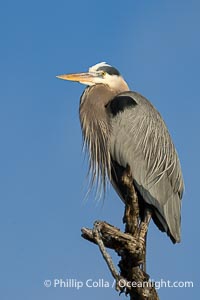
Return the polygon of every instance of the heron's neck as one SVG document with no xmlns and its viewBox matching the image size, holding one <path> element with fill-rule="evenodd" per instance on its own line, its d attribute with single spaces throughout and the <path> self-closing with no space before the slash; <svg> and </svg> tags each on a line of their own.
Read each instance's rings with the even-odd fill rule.
<svg viewBox="0 0 200 300">
<path fill-rule="evenodd" d="M 110 136 L 111 130 L 111 126 L 107 112 L 105 107 L 108 102 L 117 95 L 111 89 L 101 84 L 96 85 L 88 87 L 84 92 L 81 98 L 80 107 L 79 111 L 82 130 L 84 141 L 87 146 L 89 153 L 91 177 L 91 182 L 92 186 L 95 180 L 103 185 L 104 189 L 106 184 L 106 178 L 110 178 L 111 170 L 111 161 L 109 149 Z M 102 179 L 99 181 L 100 177 Z"/>
<path fill-rule="evenodd" d="M 85 117 L 90 121 L 103 120 L 101 121 L 106 120 L 107 115 L 106 114 L 105 108 L 106 104 L 118 94 L 126 89 L 126 91 L 128 86 L 127 86 L 122 89 L 114 90 L 110 88 L 106 85 L 101 84 L 97 84 L 97 85 L 90 86 L 86 88 L 82 96 L 81 95 L 80 108 L 80 117 Z"/>
<path fill-rule="evenodd" d="M 128 85 L 125 80 L 121 77 L 120 83 L 119 85 L 115 87 L 115 91 L 113 92 L 117 93 L 114 95 L 116 95 L 123 92 L 130 91 L 130 89 Z"/>
</svg>

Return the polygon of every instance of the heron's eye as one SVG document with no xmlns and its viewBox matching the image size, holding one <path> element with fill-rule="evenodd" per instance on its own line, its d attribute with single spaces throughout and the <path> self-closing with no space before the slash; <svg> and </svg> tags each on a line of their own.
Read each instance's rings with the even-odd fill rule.
<svg viewBox="0 0 200 300">
<path fill-rule="evenodd" d="M 106 72 L 104 71 L 102 71 L 101 76 L 104 78 L 106 76 Z"/>
</svg>

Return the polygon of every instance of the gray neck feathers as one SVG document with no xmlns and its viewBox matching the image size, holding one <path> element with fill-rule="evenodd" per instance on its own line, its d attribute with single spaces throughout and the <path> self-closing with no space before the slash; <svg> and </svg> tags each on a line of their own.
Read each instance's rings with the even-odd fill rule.
<svg viewBox="0 0 200 300">
<path fill-rule="evenodd" d="M 114 92 L 106 86 L 101 84 L 97 85 L 88 87 L 84 92 L 81 98 L 79 113 L 80 113 L 80 119 L 84 142 L 84 146 L 85 145 L 89 153 L 89 164 L 90 184 L 90 189 L 93 187 L 94 183 L 97 183 L 97 193 L 105 192 L 106 188 L 107 179 L 111 177 L 111 164 L 110 149 L 109 145 L 110 141 L 111 126 L 106 110 L 105 105 L 115 96 L 115 92 Z"/>
</svg>

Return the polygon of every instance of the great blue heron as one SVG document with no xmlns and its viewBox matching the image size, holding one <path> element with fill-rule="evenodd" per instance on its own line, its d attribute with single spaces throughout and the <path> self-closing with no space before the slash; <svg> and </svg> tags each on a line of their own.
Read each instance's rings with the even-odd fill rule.
<svg viewBox="0 0 200 300">
<path fill-rule="evenodd" d="M 124 169 L 129 166 L 134 179 L 133 184 L 140 197 L 140 201 L 143 201 L 143 207 L 147 206 L 151 208 L 152 214 L 152 218 L 160 230 L 165 231 L 174 243 L 179 242 L 180 238 L 181 202 L 184 187 L 181 169 L 179 159 L 175 148 L 166 126 L 160 114 L 148 100 L 138 93 L 130 91 L 129 87 L 117 69 L 103 62 L 90 67 L 88 73 L 64 74 L 56 77 L 66 80 L 76 81 L 87 85 L 85 90 L 80 99 L 80 118 L 82 130 L 85 142 L 89 151 L 91 178 L 91 185 L 96 181 L 105 188 L 108 178 L 123 200 L 124 200 L 123 189 L 121 188 L 119 179 Z M 144 211 L 141 217 L 144 218 Z"/>
</svg>

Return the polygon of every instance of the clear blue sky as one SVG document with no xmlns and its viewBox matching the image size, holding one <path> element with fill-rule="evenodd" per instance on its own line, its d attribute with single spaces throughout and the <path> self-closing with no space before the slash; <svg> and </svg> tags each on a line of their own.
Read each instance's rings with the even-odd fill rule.
<svg viewBox="0 0 200 300">
<path fill-rule="evenodd" d="M 81 134 L 78 115 L 79 98 L 84 88 L 80 84 L 61 81 L 55 78 L 57 74 L 87 70 L 89 66 L 101 61 L 105 61 L 117 67 L 126 79 L 133 90 L 138 91 L 151 100 L 161 113 L 168 126 L 179 153 L 185 180 L 186 191 L 184 195 L 182 214 L 182 243 L 176 246 L 152 224 L 148 241 L 148 271 L 154 280 L 192 280 L 195 288 L 164 288 L 159 290 L 160 299 L 194 299 L 199 297 L 199 230 L 198 224 L 200 207 L 199 196 L 199 134 L 200 104 L 199 97 L 200 75 L 200 2 L 196 0 L 106 1 L 75 1 L 34 1 L 1 1 L 0 8 L 0 35 L 1 39 L 0 56 L 0 192 L 0 270 L 0 298 L 4 300 L 18 299 L 22 300 L 103 299 L 118 299 L 116 292 L 111 288 L 83 288 L 78 291 L 74 288 L 45 288 L 43 284 L 44 280 L 58 278 L 67 279 L 72 278 L 82 281 L 101 278 L 113 282 L 110 274 L 97 248 L 80 237 L 80 228 L 84 226 L 91 227 L 95 219 L 103 219 L 121 228 L 123 205 L 112 190 L 103 203 L 96 204 L 92 196 L 84 203 L 87 165 L 81 152 Z M 122 294 L 119 299 L 126 299 Z"/>
</svg>

